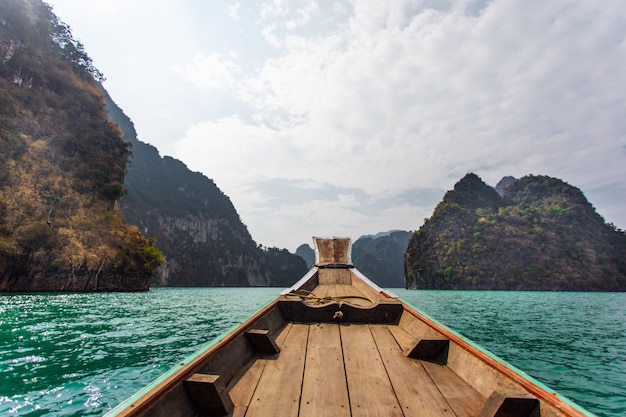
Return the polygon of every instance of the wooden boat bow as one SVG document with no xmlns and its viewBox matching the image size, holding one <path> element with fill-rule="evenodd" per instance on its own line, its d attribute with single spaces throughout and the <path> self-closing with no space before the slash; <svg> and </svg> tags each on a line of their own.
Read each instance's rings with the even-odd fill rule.
<svg viewBox="0 0 626 417">
<path fill-rule="evenodd" d="M 377 286 L 355 268 L 350 261 L 351 240 L 345 238 L 315 239 L 316 264 L 306 275 L 242 324 L 208 345 L 110 412 L 108 416 L 266 416 L 369 416 L 544 417 L 583 417 L 591 414 L 450 329 L 398 299 L 394 294 Z"/>
</svg>

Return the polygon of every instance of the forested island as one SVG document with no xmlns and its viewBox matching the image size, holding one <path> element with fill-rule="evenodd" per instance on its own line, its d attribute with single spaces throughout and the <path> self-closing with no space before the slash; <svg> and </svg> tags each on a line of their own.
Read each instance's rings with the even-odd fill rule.
<svg viewBox="0 0 626 417">
<path fill-rule="evenodd" d="M 497 187 L 502 193 L 484 183 L 477 175 L 470 173 L 458 182 L 436 207 L 433 214 L 410 239 L 405 259 L 406 288 L 440 289 L 556 290 L 575 291 L 626 291 L 626 234 L 612 224 L 607 224 L 579 189 L 557 178 L 529 175 L 519 179 L 506 178 Z"/>
<path fill-rule="evenodd" d="M 151 286 L 205 287 L 210 286 L 267 286 L 286 287 L 291 285 L 308 271 L 304 260 L 284 249 L 263 247 L 255 242 L 230 199 L 212 180 L 200 173 L 190 171 L 183 162 L 168 156 L 161 157 L 156 148 L 139 140 L 132 122 L 105 91 L 108 113 L 121 129 L 125 140 L 132 144 L 132 155 L 127 166 L 127 174 L 124 180 L 125 193 L 120 202 L 120 210 L 128 223 L 136 225 L 143 233 L 153 237 L 167 261 L 154 272 L 151 279 Z"/>
<path fill-rule="evenodd" d="M 138 140 L 132 122 L 101 86 L 104 77 L 69 29 L 42 0 L 3 0 L 0 4 L 0 291 L 140 291 L 155 286 L 289 286 L 306 272 L 313 250 L 304 244 L 295 256 L 284 249 L 263 247 L 253 240 L 230 200 L 209 177 L 188 170 L 180 160 L 160 155 L 156 148 Z M 413 233 L 400 231 L 363 237 L 354 242 L 353 263 L 381 286 L 393 287 L 405 284 L 408 288 L 626 291 L 626 237 L 623 231 L 604 221 L 579 189 L 555 178 L 531 175 L 518 179 L 507 177 L 493 189 L 474 174 L 468 174 L 449 191 L 420 229 Z"/>
<path fill-rule="evenodd" d="M 82 44 L 74 39 L 69 27 L 58 19 L 49 6 L 40 0 L 5 0 L 0 3 L 0 291 L 142 291 L 154 286 L 288 286 L 306 272 L 306 262 L 285 249 L 261 247 L 253 240 L 228 197 L 207 176 L 189 171 L 182 162 L 170 157 L 161 157 L 157 149 L 137 139 L 133 124 L 102 87 L 103 75 L 93 64 Z"/>
<path fill-rule="evenodd" d="M 128 225 L 115 207 L 124 192 L 123 186 L 126 164 L 130 154 L 129 143 L 123 141 L 119 127 L 109 119 L 98 84 L 103 78 L 80 43 L 74 39 L 69 28 L 52 13 L 50 6 L 38 0 L 3 0 L 0 4 L 0 150 L 0 291 L 74 291 L 147 290 L 152 270 L 164 260 L 152 240 L 143 236 L 135 226 Z"/>
</svg>

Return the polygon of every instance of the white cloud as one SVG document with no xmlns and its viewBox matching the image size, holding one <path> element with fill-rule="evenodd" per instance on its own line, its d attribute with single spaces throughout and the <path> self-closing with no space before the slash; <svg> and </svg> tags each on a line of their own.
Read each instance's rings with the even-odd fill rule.
<svg viewBox="0 0 626 417">
<path fill-rule="evenodd" d="M 228 1 L 221 3 L 132 0 L 122 8 L 117 0 L 106 3 L 110 10 L 97 17 L 91 6 L 98 1 L 52 0 L 62 5 L 71 26 L 108 77 L 106 86 L 134 122 L 143 140 L 176 150 L 174 156 L 210 177 L 230 196 L 256 240 L 266 245 L 293 246 L 294 229 L 307 234 L 374 233 L 384 229 L 417 228 L 446 190 L 471 170 L 493 185 L 504 175 L 544 174 L 558 177 L 584 190 L 605 218 L 626 229 L 623 204 L 626 199 L 626 76 L 622 70 L 626 57 L 626 9 L 620 0 L 565 0 L 512 2 L 504 0 L 341 1 L 327 2 L 274 0 L 257 3 Z M 428 202 L 398 198 L 412 190 L 431 190 Z M 261 186 L 260 181 L 289 190 L 295 201 Z M 329 218 L 324 210 L 336 213 L 332 225 L 341 231 L 319 230 Z M 349 206 L 338 194 L 353 195 L 360 205 Z M 86 17 L 76 25 L 72 18 L 75 12 Z M 319 195 L 318 185 L 331 194 Z"/>
<path fill-rule="evenodd" d="M 210 89 L 215 89 L 228 90 L 237 84 L 237 77 L 241 70 L 237 63 L 233 59 L 237 58 L 236 54 L 230 53 L 228 58 L 222 54 L 196 55 L 188 64 L 172 66 L 172 72 L 183 77 L 197 88 L 205 90 Z"/>
<path fill-rule="evenodd" d="M 286 16 L 289 12 L 289 8 L 287 0 L 273 0 L 260 3 L 260 16 L 261 20 L 269 17 Z"/>
<path fill-rule="evenodd" d="M 239 10 L 242 4 L 238 1 L 234 2 L 236 3 L 228 4 L 226 5 L 226 9 L 227 15 L 228 15 L 235 20 L 239 18 Z"/>
<path fill-rule="evenodd" d="M 286 29 L 293 30 L 307 24 L 311 19 L 311 15 L 315 12 L 319 10 L 319 6 L 315 0 L 308 0 L 302 7 L 297 8 L 297 17 L 290 19 L 286 24 Z"/>
<path fill-rule="evenodd" d="M 314 200 L 298 203 L 296 202 L 282 205 L 270 211 L 251 212 L 250 219 L 256 224 L 255 231 L 258 236 L 268 236 L 272 234 L 279 236 L 291 236 L 286 246 L 293 251 L 302 243 L 310 243 L 311 236 L 348 236 L 356 238 L 363 234 L 362 230 L 369 230 L 369 227 L 376 227 L 380 225 L 372 221 L 371 215 L 361 213 L 358 209 L 363 203 L 356 200 L 354 196 L 348 195 L 342 195 L 335 199 Z M 292 226 L 298 224 L 297 229 Z"/>
<path fill-rule="evenodd" d="M 270 45 L 276 48 L 282 48 L 282 42 L 275 33 L 276 29 L 276 24 L 271 24 L 264 27 L 261 32 L 263 39 Z"/>
<path fill-rule="evenodd" d="M 295 156 L 290 145 L 284 140 L 284 135 L 266 127 L 247 124 L 239 116 L 232 116 L 209 122 L 200 123 L 193 126 L 188 130 L 183 138 L 175 144 L 175 156 L 186 162 L 192 169 L 213 173 L 209 176 L 214 179 L 219 186 L 227 190 L 244 186 L 249 182 L 265 177 L 280 170 L 283 165 L 283 161 L 293 160 Z"/>
<path fill-rule="evenodd" d="M 472 2 L 460 3 L 447 10 L 424 9 L 413 15 L 406 15 L 408 3 L 358 2 L 351 18 L 332 32 L 312 36 L 284 35 L 281 39 L 274 26 L 263 33 L 269 43 L 284 46 L 281 56 L 266 60 L 258 70 L 239 79 L 238 99 L 248 104 L 258 125 L 237 117 L 200 125 L 178 144 L 178 155 L 187 162 L 199 148 L 214 156 L 191 164 L 214 177 L 219 184 L 249 184 L 256 178 L 312 178 L 318 181 L 362 189 L 372 194 L 398 192 L 415 186 L 449 188 L 468 171 L 476 171 L 493 185 L 504 175 L 546 174 L 565 177 L 570 183 L 588 185 L 613 181 L 614 176 L 625 173 L 620 160 L 610 156 L 625 143 L 624 100 L 626 85 L 619 70 L 626 56 L 624 39 L 626 15 L 614 2 L 615 10 L 595 2 L 582 2 L 573 6 L 563 2 L 533 2 L 515 3 L 493 1 L 475 13 L 468 13 Z M 359 223 L 353 212 L 336 199 L 328 207 L 318 202 L 312 206 L 346 216 L 346 222 Z M 264 15 L 287 15 L 285 3 L 273 2 Z M 307 213 L 307 219 L 327 219 L 322 212 Z"/>
</svg>

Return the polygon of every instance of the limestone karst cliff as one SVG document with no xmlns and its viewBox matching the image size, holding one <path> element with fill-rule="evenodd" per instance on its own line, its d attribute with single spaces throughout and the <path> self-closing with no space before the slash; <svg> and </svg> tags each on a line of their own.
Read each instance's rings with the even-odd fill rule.
<svg viewBox="0 0 626 417">
<path fill-rule="evenodd" d="M 514 181 L 507 179 L 508 185 L 501 187 L 502 196 L 474 174 L 468 174 L 449 191 L 435 209 L 433 214 L 411 237 L 407 251 L 405 268 L 406 286 L 412 288 L 441 289 L 575 290 L 580 291 L 626 291 L 626 234 L 614 226 L 606 223 L 589 202 L 581 190 L 557 178 L 529 175 Z"/>
<path fill-rule="evenodd" d="M 0 5 L 0 291 L 83 291 L 148 290 L 150 273 L 160 260 L 160 252 L 136 228 L 127 224 L 115 206 L 123 192 L 124 170 L 130 153 L 117 126 L 109 120 L 97 82 L 103 76 L 94 66 L 80 43 L 73 38 L 68 26 L 59 21 L 48 5 L 39 0 L 1 0 Z"/>
<path fill-rule="evenodd" d="M 133 124 L 107 94 L 108 112 L 122 130 L 124 138 L 132 144 L 132 157 L 128 165 L 124 186 L 127 191 L 122 200 L 120 207 L 127 221 L 137 226 L 147 236 L 153 237 L 168 262 L 153 275 L 152 285 L 159 286 L 275 286 L 284 287 L 290 285 L 307 272 L 307 266 L 303 260 L 285 250 L 274 248 L 263 248 L 255 243 L 230 200 L 211 179 L 199 173 L 190 171 L 181 161 L 167 156 L 161 157 L 156 148 L 138 140 Z"/>
<path fill-rule="evenodd" d="M 378 285 L 385 288 L 396 288 L 404 286 L 404 274 L 403 270 L 404 258 L 411 232 L 395 230 L 397 231 L 382 232 L 375 235 L 360 236 L 352 245 L 352 263 L 370 279 Z M 296 254 L 304 259 L 309 266 L 313 265 L 315 257 L 314 251 L 307 243 L 297 247 Z"/>
</svg>

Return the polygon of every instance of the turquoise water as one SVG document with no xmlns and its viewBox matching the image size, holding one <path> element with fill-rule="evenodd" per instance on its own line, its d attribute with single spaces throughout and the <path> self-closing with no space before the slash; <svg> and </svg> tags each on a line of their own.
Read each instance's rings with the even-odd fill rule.
<svg viewBox="0 0 626 417">
<path fill-rule="evenodd" d="M 598 293 L 483 291 L 419 291 L 393 290 L 404 300 L 417 307 L 523 371 L 599 416 L 626 416 L 626 293 Z"/>
<path fill-rule="evenodd" d="M 202 344 L 215 338 L 241 321 L 277 295 L 279 290 L 275 288 L 250 289 L 213 288 L 209 289 L 158 289 L 145 293 L 22 295 L 5 295 L 0 298 L 0 415 L 57 416 L 101 415 L 146 385 L 171 367 L 174 362 L 191 354 Z"/>
<path fill-rule="evenodd" d="M 163 373 L 174 363 L 245 319 L 253 312 L 276 296 L 280 288 L 205 288 L 201 289 L 154 289 L 146 293 L 0 295 L 0 415 L 57 416 L 101 415 Z M 412 291 L 393 289 L 405 300 L 600 416 L 626 416 L 626 293 L 491 292 L 487 291 Z"/>
</svg>

